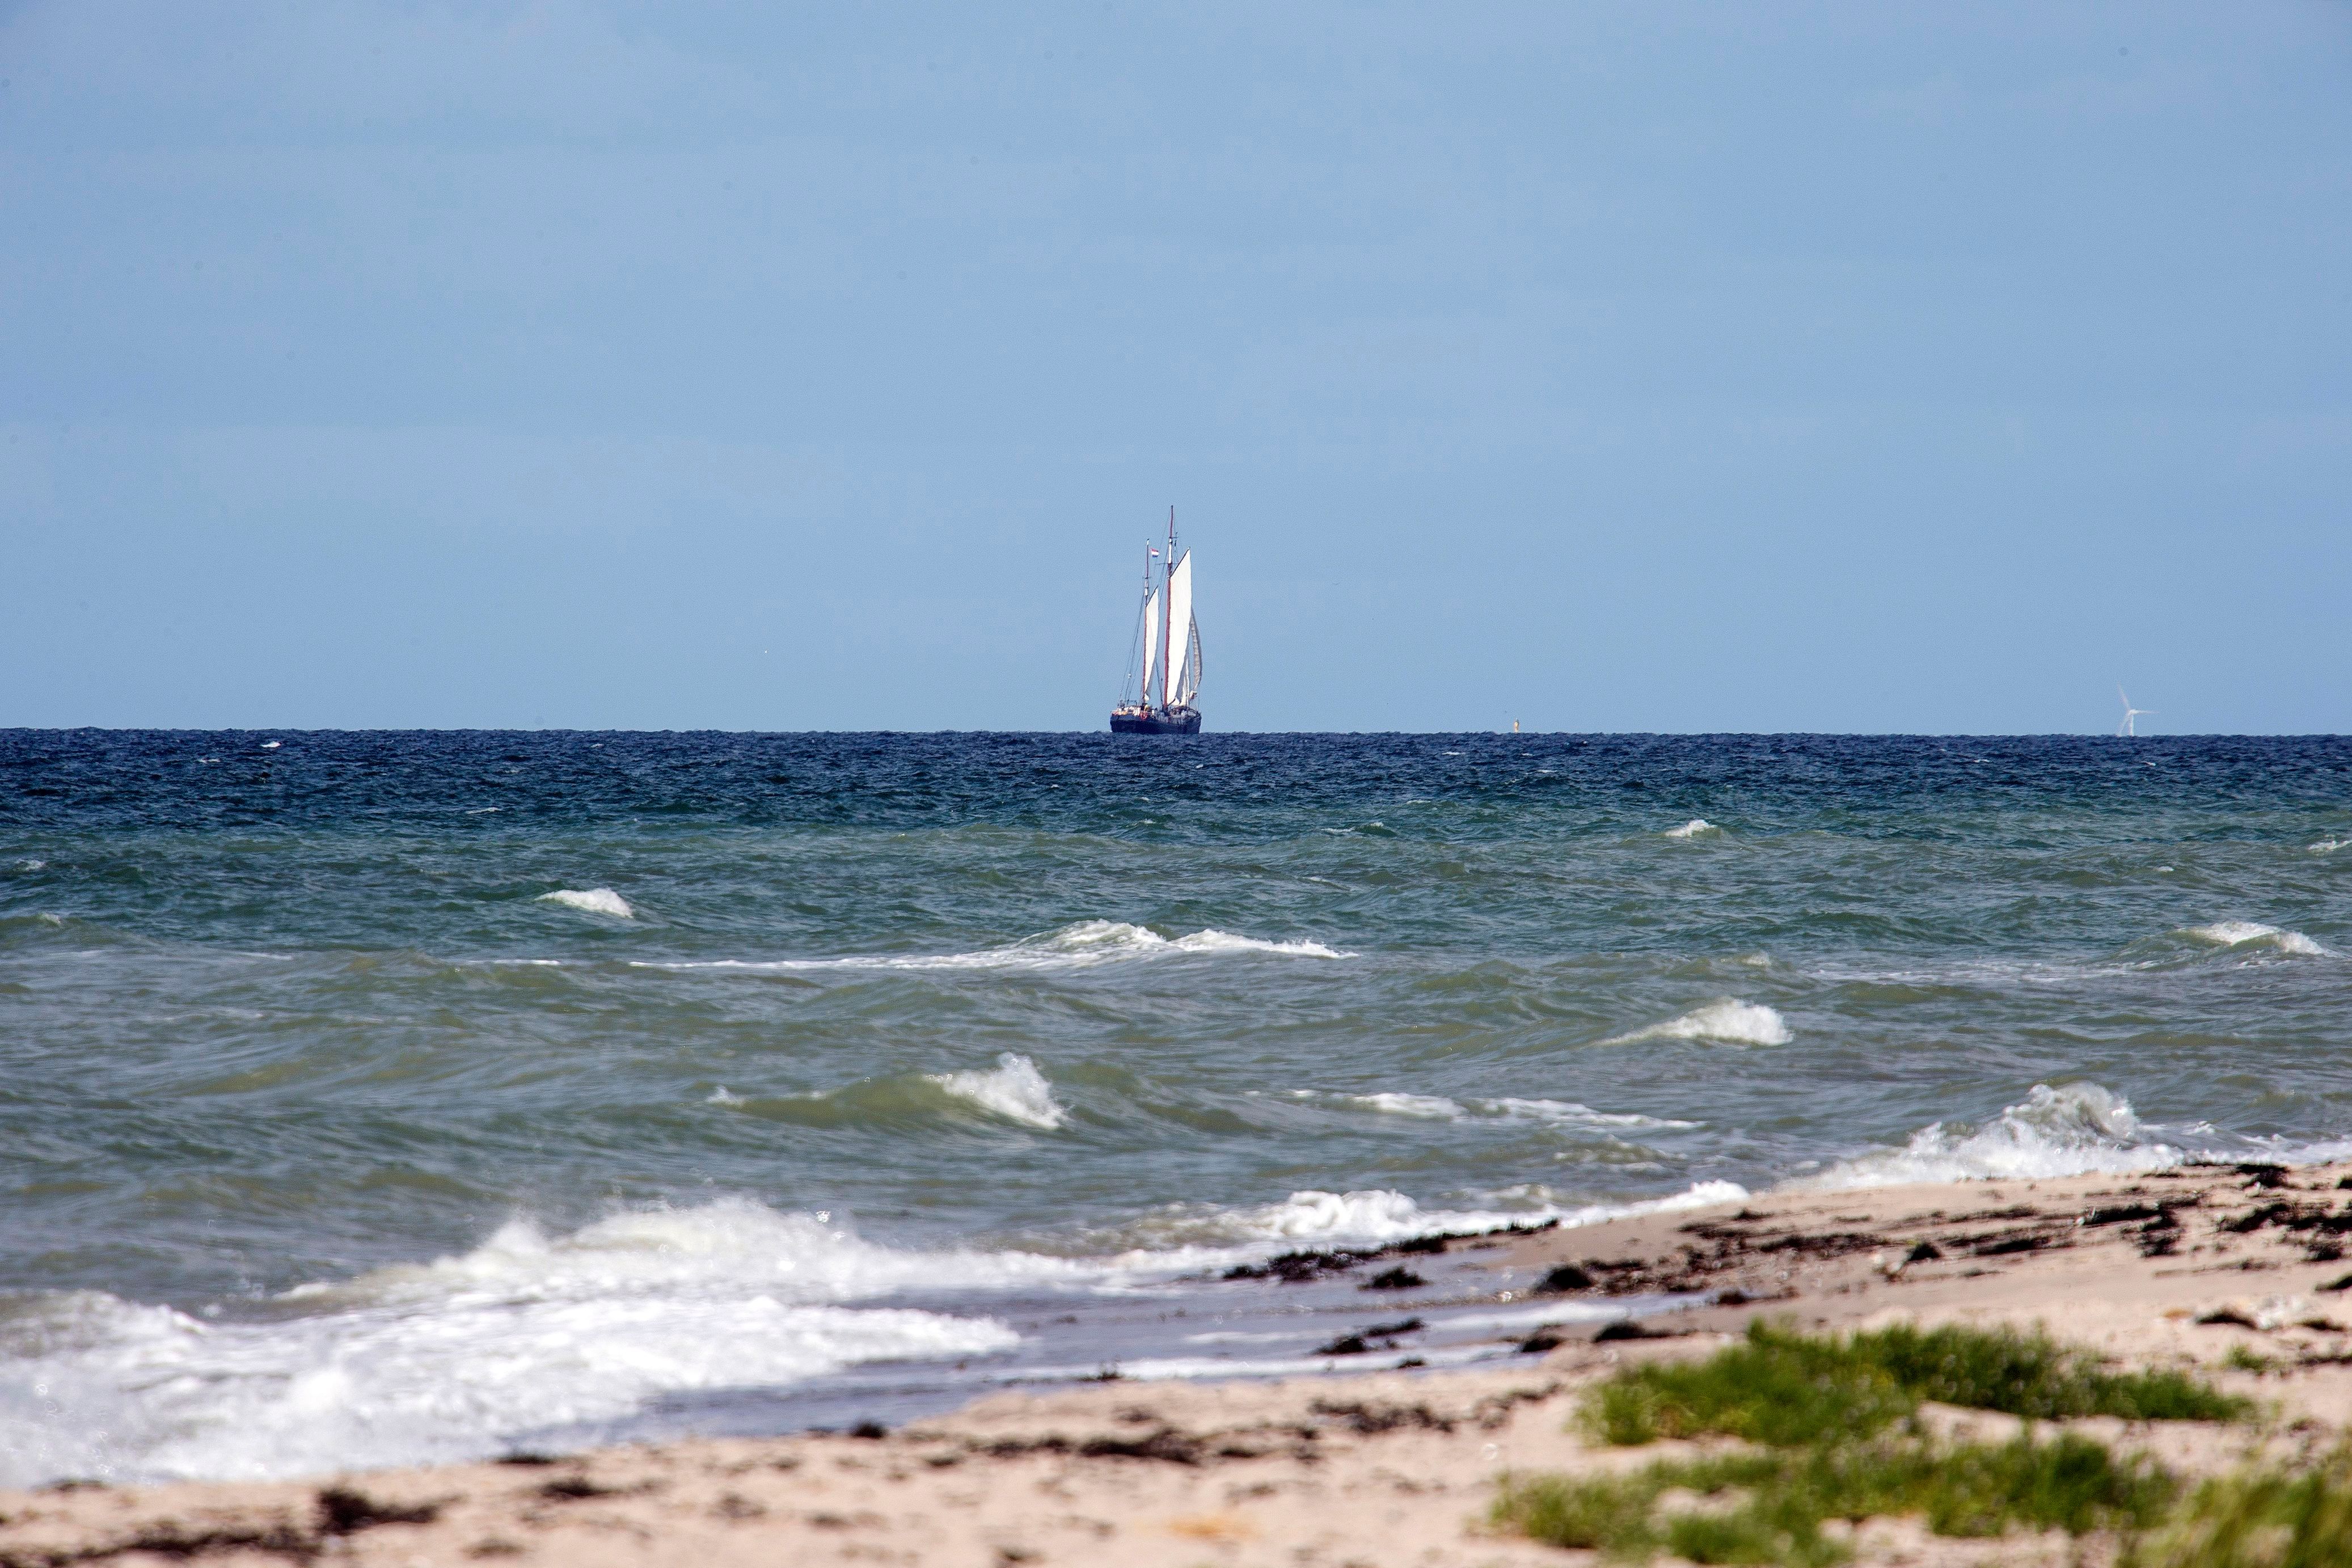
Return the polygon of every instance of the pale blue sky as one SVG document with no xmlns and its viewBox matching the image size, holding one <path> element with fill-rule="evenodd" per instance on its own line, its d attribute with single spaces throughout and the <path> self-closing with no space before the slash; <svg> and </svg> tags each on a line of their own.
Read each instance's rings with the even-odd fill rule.
<svg viewBox="0 0 2352 1568">
<path fill-rule="evenodd" d="M 1 725 L 1100 728 L 1124 665 L 1139 546 L 1173 502 L 1196 558 L 1212 729 L 2112 730 L 2124 682 L 2154 731 L 2352 730 L 2352 16 L 2346 4 L 815 6 L 757 20 L 737 6 L 70 4 L 0 5 Z"/>
</svg>

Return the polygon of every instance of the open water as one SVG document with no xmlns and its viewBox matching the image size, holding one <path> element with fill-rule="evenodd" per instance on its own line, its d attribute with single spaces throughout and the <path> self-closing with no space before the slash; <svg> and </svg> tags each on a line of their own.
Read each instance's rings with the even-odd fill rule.
<svg viewBox="0 0 2352 1568">
<path fill-rule="evenodd" d="M 935 1406 L 1005 1379 L 1213 1375 L 1309 1367 L 1342 1297 L 1217 1274 L 1267 1252 L 1811 1183 L 2054 1174 L 2219 1155 L 2295 1159 L 2352 1153 L 2352 741 L 2278 739 L 885 735 L 16 733 L 0 734 L 0 1483 L 76 1476 L 279 1475 L 685 1430 L 773 1430 Z M 1456 1313 L 1432 1363 L 1486 1353 L 1517 1319 Z"/>
</svg>

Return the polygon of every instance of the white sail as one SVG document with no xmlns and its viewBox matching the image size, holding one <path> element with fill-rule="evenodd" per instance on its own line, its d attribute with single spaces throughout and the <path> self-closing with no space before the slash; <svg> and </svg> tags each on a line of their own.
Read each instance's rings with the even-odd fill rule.
<svg viewBox="0 0 2352 1568">
<path fill-rule="evenodd" d="M 1175 700 L 1179 706 L 1190 706 L 1198 695 L 1202 674 L 1202 654 L 1196 619 L 1190 623 L 1186 654 L 1183 668 L 1184 682 Z"/>
<path fill-rule="evenodd" d="M 1140 699 L 1149 706 L 1152 699 L 1154 662 L 1158 650 L 1160 628 L 1159 594 L 1155 591 L 1147 593 L 1143 608 L 1143 652 L 1139 694 Z"/>
<path fill-rule="evenodd" d="M 1167 582 L 1169 642 L 1167 655 L 1170 671 L 1166 687 L 1172 702 L 1180 703 L 1189 699 L 1186 690 L 1192 616 L 1192 591 L 1190 555 L 1188 550 L 1171 570 Z"/>
</svg>

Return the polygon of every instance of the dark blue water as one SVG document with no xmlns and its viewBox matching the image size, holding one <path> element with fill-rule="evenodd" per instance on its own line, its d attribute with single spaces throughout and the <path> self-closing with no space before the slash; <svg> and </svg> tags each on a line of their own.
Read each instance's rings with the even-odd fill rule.
<svg viewBox="0 0 2352 1568">
<path fill-rule="evenodd" d="M 1046 1364 L 1066 1314 L 1075 1355 L 1172 1277 L 1274 1246 L 1670 1197 L 1701 1184 L 1878 1180 L 2137 1166 L 2201 1151 L 2330 1152 L 2352 1126 L 2352 741 L 1811 737 L 873 736 L 10 732 L 0 749 L 0 1479 L 75 1473 L 254 1473 L 488 1450 L 525 1430 L 619 1431 L 697 1398 L 795 1420 L 793 1397 L 858 1370 Z"/>
</svg>

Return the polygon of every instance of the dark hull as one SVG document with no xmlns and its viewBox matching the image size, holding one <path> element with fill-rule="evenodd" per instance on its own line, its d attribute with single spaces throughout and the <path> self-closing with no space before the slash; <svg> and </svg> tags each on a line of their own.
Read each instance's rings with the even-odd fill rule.
<svg viewBox="0 0 2352 1568">
<path fill-rule="evenodd" d="M 1201 731 L 1202 716 L 1196 710 L 1180 709 L 1149 715 L 1114 714 L 1109 721 L 1112 733 L 1144 735 L 1194 735 Z"/>
</svg>

